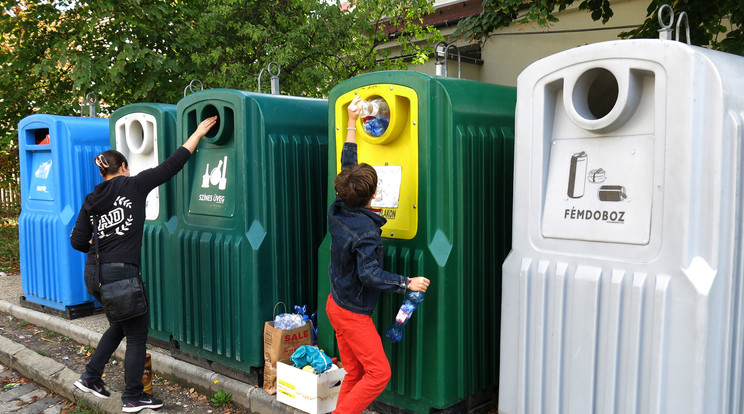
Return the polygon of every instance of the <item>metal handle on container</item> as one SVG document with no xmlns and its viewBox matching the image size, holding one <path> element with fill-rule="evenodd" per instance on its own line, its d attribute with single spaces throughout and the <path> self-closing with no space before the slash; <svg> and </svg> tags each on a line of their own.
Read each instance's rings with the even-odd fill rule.
<svg viewBox="0 0 744 414">
<path fill-rule="evenodd" d="M 258 92 L 261 93 L 261 77 L 264 71 L 266 71 L 271 75 L 270 82 L 270 93 L 274 95 L 280 94 L 279 89 L 279 80 L 280 68 L 277 62 L 270 62 L 267 67 L 262 69 L 259 73 L 258 80 Z M 276 73 L 273 73 L 271 68 L 273 64 L 276 68 Z"/>
<path fill-rule="evenodd" d="M 659 8 L 658 15 L 658 21 L 661 27 L 658 31 L 659 33 L 659 39 L 664 40 L 673 40 L 680 41 L 680 27 L 684 19 L 685 25 L 686 42 L 689 46 L 691 44 L 690 29 L 688 16 L 685 10 L 681 12 L 677 20 L 674 40 L 672 37 L 672 26 L 674 23 L 675 18 L 673 8 L 668 4 L 664 4 Z M 663 20 L 663 15 L 665 10 L 669 10 L 669 22 L 665 23 Z"/>
<path fill-rule="evenodd" d="M 204 89 L 204 86 L 202 81 L 198 79 L 194 79 L 185 87 L 184 92 L 184 97 L 186 97 L 188 91 L 193 92 L 191 93 L 195 92 L 200 91 Z M 198 82 L 199 88 L 197 91 L 197 86 L 196 82 L 197 84 Z"/>
<path fill-rule="evenodd" d="M 459 49 L 455 44 L 451 43 L 447 43 L 443 41 L 439 41 L 434 47 L 436 62 L 435 61 L 436 73 L 437 75 L 447 77 L 448 75 L 447 59 L 449 54 L 449 49 L 454 48 L 457 53 L 458 69 L 458 78 L 461 78 L 461 57 Z M 439 54 L 437 50 L 441 44 L 445 47 L 441 59 Z"/>
<path fill-rule="evenodd" d="M 675 39 L 680 42 L 680 26 L 682 21 L 684 17 L 686 32 L 686 41 L 689 46 L 691 43 L 690 30 L 688 17 L 686 12 L 681 12 L 677 21 L 675 35 Z"/>
<path fill-rule="evenodd" d="M 672 40 L 672 27 L 674 23 L 674 12 L 672 8 L 669 4 L 664 4 L 659 8 L 658 15 L 658 21 L 661 27 L 662 28 L 658 30 L 659 34 L 659 39 L 664 40 Z M 669 10 L 669 23 L 665 24 L 663 20 L 663 16 L 664 10 Z"/>
<path fill-rule="evenodd" d="M 84 109 L 87 103 L 89 117 L 96 117 L 96 104 L 98 100 L 97 95 L 91 91 L 90 93 L 86 94 L 81 103 L 81 117 L 85 117 Z"/>
</svg>

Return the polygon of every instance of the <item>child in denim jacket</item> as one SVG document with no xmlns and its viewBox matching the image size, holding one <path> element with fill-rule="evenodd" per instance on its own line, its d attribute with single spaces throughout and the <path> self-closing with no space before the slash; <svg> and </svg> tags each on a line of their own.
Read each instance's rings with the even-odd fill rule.
<svg viewBox="0 0 744 414">
<path fill-rule="evenodd" d="M 331 290 L 326 307 L 326 312 L 335 331 L 341 360 L 347 373 L 341 387 L 335 413 L 360 413 L 384 390 L 391 376 L 390 366 L 383 349 L 381 339 L 371 317 L 382 291 L 403 293 L 407 288 L 413 291 L 425 292 L 431 282 L 425 277 L 409 278 L 383 270 L 383 248 L 381 242 L 381 228 L 387 220 L 368 208 L 376 192 L 377 174 L 373 167 L 364 163 L 357 165 L 356 124 L 359 114 L 356 97 L 347 110 L 349 116 L 346 141 L 343 146 L 341 158 L 342 170 L 333 182 L 338 196 L 329 209 L 329 228 L 332 238 L 329 271 Z"/>
</svg>

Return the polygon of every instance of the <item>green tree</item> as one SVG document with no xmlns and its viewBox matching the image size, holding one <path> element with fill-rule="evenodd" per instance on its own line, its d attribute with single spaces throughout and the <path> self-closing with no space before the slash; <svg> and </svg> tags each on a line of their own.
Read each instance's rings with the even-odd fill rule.
<svg viewBox="0 0 744 414">
<path fill-rule="evenodd" d="M 0 53 L 0 126 L 3 132 L 0 149 L 14 143 L 17 123 L 24 117 L 38 112 L 65 115 L 80 115 L 82 97 L 93 91 L 112 108 L 142 100 L 168 102 L 176 96 L 166 85 L 184 83 L 179 76 L 179 67 L 182 61 L 177 48 L 168 39 L 184 27 L 182 19 L 176 20 L 177 24 L 166 23 L 180 12 L 186 16 L 188 9 L 157 0 L 131 1 L 97 1 L 92 3 L 61 1 L 42 1 L 0 2 L 3 11 L 0 21 L 4 39 Z"/>
<path fill-rule="evenodd" d="M 691 31 L 691 44 L 707 46 L 730 53 L 744 55 L 744 3 L 740 0 L 651 0 L 647 8 L 647 18 L 636 29 L 619 34 L 623 38 L 658 38 L 658 31 L 660 27 L 657 16 L 658 9 L 664 4 L 670 4 L 676 16 L 683 11 L 687 13 Z M 555 14 L 576 3 L 580 10 L 586 10 L 594 21 L 600 20 L 604 23 L 608 22 L 613 16 L 610 0 L 483 0 L 483 13 L 461 21 L 456 32 L 456 36 L 464 36 L 474 39 L 481 39 L 498 29 L 515 23 L 521 25 L 534 24 L 542 28 L 559 21 Z"/>
<path fill-rule="evenodd" d="M 435 40 L 439 32 L 419 26 L 422 16 L 433 10 L 431 0 L 370 0 L 358 2 L 358 6 L 344 11 L 339 4 L 308 0 L 285 0 L 276 2 L 235 0 L 221 0 L 218 6 L 213 5 L 197 18 L 193 41 L 199 45 L 192 55 L 195 65 L 191 77 L 202 79 L 210 87 L 216 85 L 244 90 L 256 90 L 259 73 L 271 62 L 277 63 L 281 71 L 280 80 L 282 93 L 319 97 L 323 96 L 337 83 L 363 72 L 386 68 L 404 68 L 404 62 L 392 60 L 386 51 L 376 50 L 377 46 L 390 40 L 390 33 L 395 32 L 402 34 L 396 39 L 406 52 L 420 59 L 426 58 L 426 50 L 414 43 L 414 39 L 430 36 Z M 265 73 L 261 83 L 264 91 L 268 91 L 268 77 Z"/>
<path fill-rule="evenodd" d="M 5 148 L 16 140 L 16 125 L 22 118 L 37 112 L 79 116 L 81 98 L 91 91 L 98 95 L 104 113 L 133 102 L 154 102 L 175 103 L 183 97 L 184 89 L 192 79 L 199 78 L 207 88 L 230 88 L 256 91 L 259 72 L 274 61 L 280 66 L 281 93 L 321 97 L 338 82 L 363 72 L 406 65 L 375 47 L 387 41 L 397 41 L 406 53 L 419 60 L 425 59 L 428 50 L 413 41 L 431 35 L 430 45 L 441 38 L 436 30 L 420 26 L 423 15 L 433 10 L 432 0 L 365 0 L 349 10 L 322 0 L 97 0 L 93 1 L 45 0 L 0 1 L 0 28 L 3 34 L 0 50 L 0 147 Z M 262 78 L 264 92 L 268 91 L 269 79 L 268 74 Z"/>
</svg>

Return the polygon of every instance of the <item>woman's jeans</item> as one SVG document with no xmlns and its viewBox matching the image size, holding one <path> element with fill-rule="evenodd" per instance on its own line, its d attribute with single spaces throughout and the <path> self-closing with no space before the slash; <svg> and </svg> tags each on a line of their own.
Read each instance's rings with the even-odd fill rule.
<svg viewBox="0 0 744 414">
<path fill-rule="evenodd" d="M 149 313 L 120 322 L 110 322 L 110 327 L 103 335 L 96 349 L 86 367 L 85 373 L 80 377 L 87 382 L 100 380 L 104 372 L 105 366 L 125 336 L 127 341 L 124 365 L 126 387 L 122 395 L 122 401 L 132 400 L 139 398 L 143 390 L 142 378 L 144 369 L 146 354 L 146 344 L 148 336 Z M 101 268 L 102 284 L 111 283 L 123 279 L 133 277 L 141 277 L 138 266 L 132 264 L 116 263 L 102 263 Z M 94 265 L 86 265 L 86 272 L 95 270 Z"/>
</svg>

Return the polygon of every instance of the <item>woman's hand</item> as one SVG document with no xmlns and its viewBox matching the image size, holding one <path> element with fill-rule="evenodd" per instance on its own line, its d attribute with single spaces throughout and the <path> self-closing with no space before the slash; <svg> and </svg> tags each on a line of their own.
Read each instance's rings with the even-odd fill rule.
<svg viewBox="0 0 744 414">
<path fill-rule="evenodd" d="M 200 138 L 206 135 L 212 127 L 216 124 L 218 117 L 217 115 L 204 119 L 197 127 L 195 134 L 198 134 Z"/>
<path fill-rule="evenodd" d="M 218 117 L 216 115 L 205 119 L 198 125 L 196 129 L 182 146 L 184 147 L 192 153 L 194 152 L 198 144 L 200 139 L 206 135 L 209 131 L 217 122 Z"/>
</svg>

